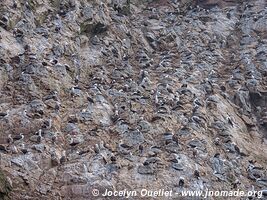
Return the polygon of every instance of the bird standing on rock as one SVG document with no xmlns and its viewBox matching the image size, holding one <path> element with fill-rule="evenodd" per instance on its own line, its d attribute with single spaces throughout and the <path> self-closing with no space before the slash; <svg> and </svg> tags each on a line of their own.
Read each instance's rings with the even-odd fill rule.
<svg viewBox="0 0 267 200">
<path fill-rule="evenodd" d="M 42 136 L 42 129 L 39 129 L 38 134 L 39 135 L 34 135 L 30 137 L 30 141 L 34 142 L 41 143 L 43 137 Z"/>
<path fill-rule="evenodd" d="M 66 152 L 65 149 L 62 153 L 62 155 L 59 161 L 60 161 L 60 165 L 61 164 L 65 163 L 67 159 L 66 156 Z"/>
<path fill-rule="evenodd" d="M 56 131 L 55 133 L 53 133 L 52 137 L 51 140 L 52 138 L 52 143 L 55 144 L 57 140 L 58 134 Z"/>
<path fill-rule="evenodd" d="M 56 104 L 54 110 L 55 108 L 55 113 L 58 114 L 60 110 L 60 106 L 61 106 L 60 102 L 56 101 Z"/>
<path fill-rule="evenodd" d="M 185 181 L 183 177 L 181 177 L 178 184 L 180 186 L 178 187 L 183 187 L 185 183 Z"/>
<path fill-rule="evenodd" d="M 77 97 L 81 95 L 81 89 L 77 86 L 73 86 L 75 87 L 72 87 L 70 93 L 72 98 L 73 97 Z"/>
<path fill-rule="evenodd" d="M 19 150 L 24 154 L 26 154 L 28 151 L 28 149 L 26 148 L 24 143 L 22 143 L 21 148 Z"/>
<path fill-rule="evenodd" d="M 25 125 L 30 123 L 29 118 L 30 118 L 28 114 L 27 115 L 27 110 L 25 110 L 27 109 L 23 110 L 21 114 L 22 114 L 21 122 L 23 125 L 24 127 Z"/>
<path fill-rule="evenodd" d="M 130 147 L 131 146 L 127 146 L 129 145 L 123 143 L 123 140 L 120 140 L 118 146 L 118 152 L 122 154 L 127 155 L 130 153 L 130 149 L 129 151 Z"/>
<path fill-rule="evenodd" d="M 8 139 L 7 140 L 8 144 L 12 144 L 13 143 L 13 139 L 10 133 L 8 136 Z"/>
<path fill-rule="evenodd" d="M 50 153 L 51 157 L 51 163 L 53 167 L 58 166 L 60 163 L 60 159 L 59 161 L 58 157 L 55 152 L 52 152 Z"/>
<path fill-rule="evenodd" d="M 24 139 L 24 135 L 21 133 L 19 135 L 15 135 L 13 138 L 14 141 L 20 141 Z"/>
<path fill-rule="evenodd" d="M 23 109 L 22 115 L 24 118 L 28 118 L 27 112 L 26 108 L 24 111 Z"/>
<path fill-rule="evenodd" d="M 73 139 L 75 138 L 71 138 L 69 145 L 71 146 L 75 146 L 79 144 L 81 142 L 78 140 Z"/>
<path fill-rule="evenodd" d="M 52 128 L 52 119 L 50 118 L 44 122 L 43 128 L 48 129 L 48 130 Z"/>
<path fill-rule="evenodd" d="M 3 117 L 3 119 L 8 117 L 9 115 L 9 110 L 5 111 L 7 112 L 0 112 L 0 119 L 2 119 Z"/>
</svg>

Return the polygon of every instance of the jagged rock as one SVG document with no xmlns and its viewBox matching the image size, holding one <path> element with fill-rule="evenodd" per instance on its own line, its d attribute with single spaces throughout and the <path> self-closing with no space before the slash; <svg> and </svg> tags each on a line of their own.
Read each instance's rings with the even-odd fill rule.
<svg viewBox="0 0 267 200">
<path fill-rule="evenodd" d="M 267 49 L 266 30 L 266 2 L 262 0 L 249 1 L 229 0 L 151 0 L 147 1 L 129 0 L 88 1 L 84 0 L 41 0 L 19 1 L 6 0 L 0 2 L 0 132 L 1 168 L 11 180 L 15 192 L 10 192 L 10 199 L 95 199 L 91 191 L 98 188 L 102 194 L 107 190 L 128 190 L 173 188 L 178 192 L 184 189 L 191 190 L 203 190 L 207 188 L 214 191 L 238 188 L 245 191 L 248 185 L 253 185 L 255 191 L 266 190 L 266 131 L 267 123 L 266 100 Z M 39 129 L 40 135 L 32 136 Z M 22 140 L 20 132 L 25 136 Z"/>
<path fill-rule="evenodd" d="M 10 196 L 9 196 L 12 189 L 12 185 L 11 187 L 10 183 L 5 175 L 1 169 L 0 172 L 0 198 L 4 200 L 7 199 L 9 199 Z"/>
</svg>

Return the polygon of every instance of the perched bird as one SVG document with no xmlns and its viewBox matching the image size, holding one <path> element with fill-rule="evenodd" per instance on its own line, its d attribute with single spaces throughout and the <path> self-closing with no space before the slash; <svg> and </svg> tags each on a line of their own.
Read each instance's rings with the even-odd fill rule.
<svg viewBox="0 0 267 200">
<path fill-rule="evenodd" d="M 192 112 L 195 113 L 196 113 L 199 108 L 199 106 L 198 105 L 194 105 Z"/>
<path fill-rule="evenodd" d="M 28 151 L 27 147 L 26 149 L 24 142 L 21 146 L 21 148 L 19 150 L 24 154 L 26 154 Z"/>
<path fill-rule="evenodd" d="M 171 132 L 165 132 L 163 136 L 166 144 L 170 143 L 173 139 L 173 133 Z"/>
<path fill-rule="evenodd" d="M 227 119 L 229 124 L 233 127 L 234 125 L 231 119 L 231 118 L 228 117 Z"/>
<path fill-rule="evenodd" d="M 193 122 L 197 123 L 201 123 L 201 119 L 197 116 L 192 116 L 192 118 L 191 118 Z"/>
<path fill-rule="evenodd" d="M 51 161 L 52 167 L 58 166 L 60 163 L 60 159 L 59 161 L 58 157 L 55 152 L 51 152 L 50 154 L 51 158 Z"/>
<path fill-rule="evenodd" d="M 53 134 L 51 138 L 53 144 L 55 144 L 57 140 L 58 133 L 56 132 L 54 133 Z"/>
<path fill-rule="evenodd" d="M 113 154 L 110 158 L 111 162 L 114 164 L 115 164 L 117 160 L 115 156 Z"/>
<path fill-rule="evenodd" d="M 58 114 L 60 110 L 60 104 L 61 106 L 60 102 L 56 101 L 56 104 L 54 110 L 55 108 L 55 113 Z"/>
<path fill-rule="evenodd" d="M 99 145 L 97 144 L 95 144 L 94 149 L 95 153 L 97 153 L 97 155 L 100 151 Z"/>
<path fill-rule="evenodd" d="M 35 135 L 31 136 L 29 140 L 33 142 L 41 143 L 42 137 L 43 139 L 42 134 L 42 129 L 39 129 L 38 134 L 39 135 Z"/>
<path fill-rule="evenodd" d="M 29 118 L 29 116 L 27 114 L 27 110 L 26 109 L 22 111 L 22 116 L 25 118 Z"/>
<path fill-rule="evenodd" d="M 181 86 L 181 88 L 187 88 L 187 84 L 185 83 L 184 82 Z"/>
<path fill-rule="evenodd" d="M 129 147 L 126 143 L 125 145 L 122 140 L 120 140 L 118 146 L 117 145 L 118 149 L 118 152 L 122 153 L 120 154 L 128 155 L 130 152 L 129 148 L 130 150 L 130 145 Z"/>
<path fill-rule="evenodd" d="M 9 113 L 9 110 L 5 111 L 7 112 L 0 112 L 0 118 L 8 117 Z"/>
<path fill-rule="evenodd" d="M 101 140 L 99 144 L 99 149 L 101 150 L 105 149 L 104 143 L 105 142 Z"/>
<path fill-rule="evenodd" d="M 196 170 L 195 168 L 194 174 L 195 178 L 199 179 L 200 175 L 198 168 L 198 165 L 196 165 Z"/>
<path fill-rule="evenodd" d="M 140 144 L 139 147 L 139 153 L 142 154 L 144 150 L 144 148 L 142 144 Z"/>
<path fill-rule="evenodd" d="M 0 121 L 2 119 L 7 123 L 8 123 L 9 111 L 8 109 L 6 112 L 0 112 Z"/>
<path fill-rule="evenodd" d="M 56 101 L 59 101 L 58 94 L 58 92 L 56 91 L 52 91 L 48 96 L 44 97 L 44 100 L 47 100 L 52 99 Z"/>
<path fill-rule="evenodd" d="M 48 120 L 44 121 L 43 128 L 47 129 L 51 129 L 52 127 L 52 120 L 50 117 Z"/>
<path fill-rule="evenodd" d="M 77 97 L 81 95 L 81 88 L 77 87 L 79 86 L 74 86 L 73 88 L 72 86 L 70 93 L 72 97 Z"/>
<path fill-rule="evenodd" d="M 21 132 L 19 135 L 15 135 L 13 138 L 14 141 L 19 141 L 24 139 L 24 136 Z"/>
<path fill-rule="evenodd" d="M 15 145 L 11 145 L 10 148 L 9 148 L 12 154 L 18 154 L 19 152 L 16 146 Z"/>
<path fill-rule="evenodd" d="M 62 155 L 59 161 L 60 161 L 60 165 L 61 164 L 65 163 L 67 159 L 66 158 L 66 152 L 65 149 L 62 153 Z"/>
<path fill-rule="evenodd" d="M 6 145 L 0 144 L 0 151 L 2 151 L 6 153 L 8 152 L 7 147 Z"/>
<path fill-rule="evenodd" d="M 179 187 L 183 187 L 185 183 L 185 181 L 183 177 L 181 177 L 179 181 L 179 185 L 178 183 Z"/>
<path fill-rule="evenodd" d="M 196 100 L 195 98 L 193 102 L 194 106 L 203 106 L 199 99 L 197 97 Z"/>
<path fill-rule="evenodd" d="M 79 144 L 81 142 L 78 140 L 73 139 L 75 138 L 71 138 L 69 145 L 71 146 L 75 146 Z"/>
<path fill-rule="evenodd" d="M 199 171 L 196 169 L 194 172 L 194 174 L 195 178 L 199 179 L 200 175 Z"/>
<path fill-rule="evenodd" d="M 9 134 L 7 140 L 8 144 L 12 144 L 13 143 L 13 139 L 11 135 L 12 134 Z"/>
</svg>

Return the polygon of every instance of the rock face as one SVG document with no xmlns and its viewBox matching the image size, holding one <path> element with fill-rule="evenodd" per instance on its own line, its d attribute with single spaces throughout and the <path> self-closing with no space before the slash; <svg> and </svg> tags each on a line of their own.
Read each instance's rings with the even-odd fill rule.
<svg viewBox="0 0 267 200">
<path fill-rule="evenodd" d="M 0 198 L 4 200 L 7 199 L 9 199 L 10 196 L 9 195 L 11 191 L 12 187 L 10 181 L 9 183 L 8 179 L 2 171 L 0 171 Z"/>
<path fill-rule="evenodd" d="M 109 190 L 140 190 L 144 188 L 153 190 L 168 189 L 175 193 L 185 190 L 244 190 L 266 191 L 267 129 L 267 3 L 263 0 L 248 1 L 186 0 L 177 1 L 101 0 L 34 0 L 28 1 L 6 0 L 0 2 L 0 162 L 0 166 L 6 175 L 0 174 L 0 198 L 8 197 L 13 200 L 30 199 L 95 199 L 92 192 L 94 188 L 102 192 Z"/>
</svg>

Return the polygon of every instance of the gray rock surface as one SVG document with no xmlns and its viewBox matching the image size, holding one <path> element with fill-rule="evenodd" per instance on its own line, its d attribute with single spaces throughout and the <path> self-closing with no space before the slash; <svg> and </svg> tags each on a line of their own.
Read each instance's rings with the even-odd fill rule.
<svg viewBox="0 0 267 200">
<path fill-rule="evenodd" d="M 9 194 L 12 200 L 31 199 L 72 199 L 76 200 L 93 199 L 92 190 L 99 189 L 101 193 L 108 189 L 113 190 L 170 189 L 174 191 L 189 190 L 231 190 L 235 188 L 246 191 L 252 188 L 266 192 L 267 127 L 267 3 L 263 0 L 246 1 L 230 0 L 190 0 L 172 1 L 158 0 L 154 1 L 126 0 L 61 0 L 32 0 L 28 1 L 6 0 L 0 3 L 0 166 L 4 173 L 0 178 L 0 197 Z"/>
</svg>

